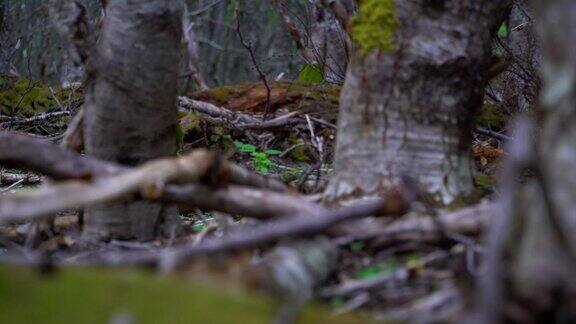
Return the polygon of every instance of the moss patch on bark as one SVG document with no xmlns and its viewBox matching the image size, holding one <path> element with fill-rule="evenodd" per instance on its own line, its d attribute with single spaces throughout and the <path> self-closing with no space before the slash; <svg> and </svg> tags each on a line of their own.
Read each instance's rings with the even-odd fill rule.
<svg viewBox="0 0 576 324">
<path fill-rule="evenodd" d="M 359 6 L 359 13 L 351 20 L 351 35 L 352 39 L 359 49 L 360 55 L 365 56 L 374 51 L 391 52 L 395 51 L 394 40 L 394 33 L 396 29 L 400 27 L 400 23 L 395 14 L 395 4 L 394 0 L 361 0 Z"/>
</svg>

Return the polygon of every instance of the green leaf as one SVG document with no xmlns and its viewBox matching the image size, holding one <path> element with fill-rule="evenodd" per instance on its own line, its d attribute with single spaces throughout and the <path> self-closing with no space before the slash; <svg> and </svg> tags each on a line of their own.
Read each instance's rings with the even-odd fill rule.
<svg viewBox="0 0 576 324">
<path fill-rule="evenodd" d="M 500 27 L 498 31 L 498 36 L 501 37 L 507 37 L 508 33 L 508 28 L 506 23 L 503 23 Z"/>
<path fill-rule="evenodd" d="M 194 231 L 194 232 L 198 233 L 203 231 L 206 227 L 207 226 L 203 223 L 198 222 L 200 223 L 195 223 L 192 228 Z"/>
<path fill-rule="evenodd" d="M 320 65 L 318 64 L 305 64 L 302 69 L 298 77 L 298 81 L 304 82 L 305 83 L 316 84 L 324 82 L 324 78 L 322 69 Z"/>
<path fill-rule="evenodd" d="M 247 143 L 244 143 L 239 141 L 235 141 L 234 143 L 236 147 L 240 152 L 245 153 L 252 153 L 257 151 L 257 147 L 255 145 Z"/>
<path fill-rule="evenodd" d="M 382 269 L 377 265 L 374 265 L 361 269 L 356 272 L 356 277 L 362 279 L 366 279 L 376 277 L 382 272 Z"/>
</svg>

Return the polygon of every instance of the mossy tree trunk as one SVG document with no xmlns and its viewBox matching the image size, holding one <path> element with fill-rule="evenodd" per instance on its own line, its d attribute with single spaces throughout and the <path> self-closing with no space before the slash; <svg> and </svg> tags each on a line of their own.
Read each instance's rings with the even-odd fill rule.
<svg viewBox="0 0 576 324">
<path fill-rule="evenodd" d="M 459 0 L 427 1 L 360 0 L 358 13 L 351 22 L 350 29 L 352 39 L 356 48 L 349 67 L 341 98 L 336 152 L 333 177 L 326 194 L 329 201 L 340 201 L 361 196 L 379 196 L 403 175 L 410 175 L 418 180 L 443 203 L 449 203 L 472 192 L 473 186 L 471 152 L 471 118 L 482 102 L 486 80 L 482 75 L 490 60 L 492 35 L 503 20 L 509 1 L 491 0 L 487 1 Z"/>
<path fill-rule="evenodd" d="M 108 3 L 99 41 L 89 66 L 84 128 L 86 153 L 99 158 L 133 166 L 154 158 L 174 155 L 176 151 L 176 130 L 177 110 L 176 105 L 179 52 L 181 36 L 181 10 L 179 1 L 152 0 L 148 1 L 116 0 Z M 89 238 L 104 239 L 110 238 L 147 240 L 152 239 L 163 222 L 176 217 L 176 209 L 155 203 L 137 202 L 122 204 L 115 204 L 87 209 L 85 216 L 85 236 Z"/>
</svg>

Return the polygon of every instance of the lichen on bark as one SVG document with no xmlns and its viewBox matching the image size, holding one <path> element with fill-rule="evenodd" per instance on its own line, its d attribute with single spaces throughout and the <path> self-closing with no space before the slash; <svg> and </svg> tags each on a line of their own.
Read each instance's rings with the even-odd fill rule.
<svg viewBox="0 0 576 324">
<path fill-rule="evenodd" d="M 359 49 L 360 55 L 365 56 L 374 51 L 389 52 L 393 52 L 395 48 L 394 45 L 394 31 L 401 25 L 395 14 L 395 4 L 394 0 L 364 0 L 360 2 L 358 14 L 351 20 L 351 35 L 352 39 Z"/>
</svg>

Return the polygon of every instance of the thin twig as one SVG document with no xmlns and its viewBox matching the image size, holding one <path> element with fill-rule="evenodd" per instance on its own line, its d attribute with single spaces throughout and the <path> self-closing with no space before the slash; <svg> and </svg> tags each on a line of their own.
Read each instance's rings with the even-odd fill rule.
<svg viewBox="0 0 576 324">
<path fill-rule="evenodd" d="M 264 83 L 267 92 L 266 97 L 266 104 L 264 113 L 263 118 L 264 122 L 266 120 L 270 111 L 271 101 L 271 89 L 268 83 L 266 76 L 261 69 L 256 58 L 251 42 L 246 42 L 243 36 L 241 31 L 240 18 L 240 12 L 238 8 L 236 8 L 236 17 L 237 23 L 236 30 L 240 40 L 243 46 L 247 49 L 249 53 L 254 66 L 259 75 L 260 80 Z"/>
</svg>

